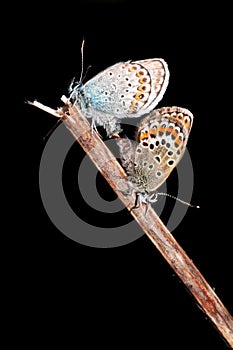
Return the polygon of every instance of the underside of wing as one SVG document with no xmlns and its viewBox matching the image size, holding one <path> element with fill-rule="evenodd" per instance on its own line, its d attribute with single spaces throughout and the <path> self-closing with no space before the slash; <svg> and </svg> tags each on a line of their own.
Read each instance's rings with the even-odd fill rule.
<svg viewBox="0 0 233 350">
<path fill-rule="evenodd" d="M 142 146 L 140 143 L 137 147 L 135 155 L 135 175 L 136 181 L 138 188 L 149 193 L 156 190 L 159 186 L 160 187 L 169 175 L 173 168 L 169 168 L 165 166 L 162 161 L 163 159 L 163 148 L 157 148 L 153 152 L 146 146 Z"/>
<path fill-rule="evenodd" d="M 175 107 L 165 107 L 154 111 L 142 120 L 139 126 L 138 133 L 138 140 L 139 144 L 136 151 L 137 163 L 141 160 L 139 168 L 144 169 L 143 173 L 148 174 L 148 190 L 152 191 L 162 184 L 179 162 L 184 154 L 193 120 L 193 116 L 191 112 L 186 109 L 174 106 Z"/>
<path fill-rule="evenodd" d="M 83 88 L 84 95 L 90 106 L 103 112 L 110 113 L 119 118 L 130 117 L 137 117 L 152 110 L 162 97 L 167 87 L 169 76 L 168 68 L 164 60 L 160 59 L 149 59 L 140 61 L 120 63 L 113 65 L 97 75 L 86 83 Z"/>
</svg>

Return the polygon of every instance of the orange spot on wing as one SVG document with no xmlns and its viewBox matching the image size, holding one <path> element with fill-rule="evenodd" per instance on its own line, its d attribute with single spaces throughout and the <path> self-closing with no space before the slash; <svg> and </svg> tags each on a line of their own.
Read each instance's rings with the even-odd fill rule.
<svg viewBox="0 0 233 350">
<path fill-rule="evenodd" d="M 177 130 L 173 129 L 172 132 L 172 136 L 173 134 L 174 138 L 176 138 L 178 133 Z"/>
<path fill-rule="evenodd" d="M 191 125 L 191 123 L 189 119 L 185 119 L 184 122 L 184 123 L 188 130 L 190 129 Z"/>
<path fill-rule="evenodd" d="M 150 129 L 150 135 L 156 135 L 158 132 L 158 128 L 154 129 Z"/>
<path fill-rule="evenodd" d="M 130 107 L 129 108 L 134 111 L 137 103 L 134 101 L 132 101 Z"/>
<path fill-rule="evenodd" d="M 136 66 L 130 66 L 128 69 L 129 72 L 133 72 L 138 69 L 137 68 Z"/>
<path fill-rule="evenodd" d="M 148 82 L 148 77 L 142 76 L 139 80 L 140 84 L 143 84 Z"/>
<path fill-rule="evenodd" d="M 143 140 L 148 138 L 149 134 L 148 136 L 148 132 L 144 132 L 139 135 L 139 140 Z"/>
<path fill-rule="evenodd" d="M 164 133 L 166 129 L 166 125 L 164 128 L 161 124 L 158 129 L 160 129 L 158 130 Z"/>
<path fill-rule="evenodd" d="M 156 130 L 155 129 L 156 133 L 162 132 L 160 133 L 165 133 L 166 129 L 166 127 L 162 127 L 160 124 Z M 152 128 L 151 131 L 153 130 Z"/>
<path fill-rule="evenodd" d="M 141 101 L 141 99 L 142 99 L 144 95 L 140 93 L 138 93 L 134 95 L 134 98 L 139 101 Z"/>
<path fill-rule="evenodd" d="M 144 92 L 146 89 L 145 85 L 141 85 L 136 89 L 142 92 Z"/>
<path fill-rule="evenodd" d="M 166 128 L 166 132 L 171 133 L 173 132 L 174 128 L 168 127 Z"/>
<path fill-rule="evenodd" d="M 145 74 L 141 71 L 140 71 L 136 73 L 136 76 L 139 77 L 143 76 Z"/>
<path fill-rule="evenodd" d="M 175 140 L 176 145 L 177 143 L 179 146 L 182 142 L 183 144 L 183 140 L 182 140 L 178 138 Z"/>
</svg>

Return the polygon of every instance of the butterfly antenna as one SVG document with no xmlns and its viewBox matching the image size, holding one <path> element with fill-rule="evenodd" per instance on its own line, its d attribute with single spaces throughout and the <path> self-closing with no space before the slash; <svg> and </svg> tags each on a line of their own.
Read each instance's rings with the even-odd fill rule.
<svg viewBox="0 0 233 350">
<path fill-rule="evenodd" d="M 91 65 L 89 65 L 86 70 L 84 77 L 83 75 L 83 81 L 85 79 L 89 69 L 91 68 Z"/>
<path fill-rule="evenodd" d="M 81 49 L 81 72 L 79 82 L 80 84 L 83 79 L 83 71 L 84 63 L 83 65 L 84 59 L 83 57 L 85 56 L 83 55 L 84 47 L 85 40 L 84 37 L 82 42 Z"/>
<path fill-rule="evenodd" d="M 81 70 L 80 77 L 78 82 L 75 82 L 75 76 L 72 80 L 69 87 L 69 91 L 71 94 L 72 97 L 72 93 L 75 88 L 74 89 L 74 85 L 78 85 L 79 86 L 85 77 L 83 79 L 84 63 L 84 53 L 83 55 L 84 47 L 85 40 L 84 37 L 82 42 L 81 49 Z M 85 75 L 86 77 L 86 74 Z"/>
<path fill-rule="evenodd" d="M 86 75 L 83 75 L 84 71 L 84 46 L 85 40 L 84 37 L 82 42 L 81 49 L 81 72 L 79 82 L 80 83 L 84 80 L 86 76 L 89 69 L 90 69 L 91 65 L 88 66 L 86 71 L 85 74 Z"/>
<path fill-rule="evenodd" d="M 169 197 L 178 201 L 184 204 L 194 208 L 200 208 L 200 206 L 191 204 L 187 202 L 176 197 L 166 193 L 156 193 L 156 196 L 160 195 Z"/>
</svg>

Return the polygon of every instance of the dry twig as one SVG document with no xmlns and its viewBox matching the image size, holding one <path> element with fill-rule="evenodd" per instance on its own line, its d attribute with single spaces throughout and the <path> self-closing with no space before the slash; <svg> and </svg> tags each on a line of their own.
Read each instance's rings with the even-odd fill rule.
<svg viewBox="0 0 233 350">
<path fill-rule="evenodd" d="M 179 277 L 196 300 L 201 308 L 206 314 L 229 345 L 233 348 L 233 318 L 199 271 L 156 214 L 150 205 L 146 217 L 145 214 L 145 208 L 141 206 L 140 208 L 131 211 L 131 214 Z M 128 187 L 127 176 L 114 156 L 106 146 L 94 130 L 93 134 L 90 125 L 88 121 L 74 105 L 70 104 L 67 98 L 63 95 L 62 100 L 65 104 L 64 108 L 61 108 L 56 111 L 35 101 L 29 103 L 50 113 L 58 117 L 62 117 L 65 125 L 73 135 L 93 162 L 126 207 L 130 210 L 135 205 L 135 196 L 124 194 L 123 193 Z"/>
</svg>

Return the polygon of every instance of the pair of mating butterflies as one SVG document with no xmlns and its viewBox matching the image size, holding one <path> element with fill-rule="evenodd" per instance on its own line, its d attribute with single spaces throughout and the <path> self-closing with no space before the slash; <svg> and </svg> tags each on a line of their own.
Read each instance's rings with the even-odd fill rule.
<svg viewBox="0 0 233 350">
<path fill-rule="evenodd" d="M 92 118 L 92 127 L 96 129 L 96 125 L 103 126 L 109 136 L 121 132 L 120 119 L 130 117 L 140 117 L 146 115 L 139 125 L 136 140 L 133 144 L 128 138 L 117 140 L 123 166 L 128 174 L 129 179 L 141 203 L 155 202 L 157 197 L 154 193 L 163 183 L 178 163 L 184 154 L 193 120 L 193 115 L 189 110 L 178 107 L 166 107 L 153 110 L 162 98 L 169 82 L 169 71 L 166 62 L 162 59 L 148 59 L 132 62 L 118 63 L 106 69 L 84 84 L 78 82 L 75 86 L 70 88 L 70 99 L 75 102 L 87 118 Z"/>
</svg>

